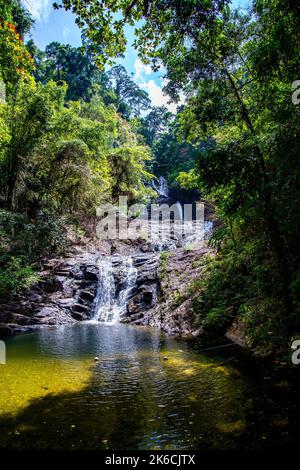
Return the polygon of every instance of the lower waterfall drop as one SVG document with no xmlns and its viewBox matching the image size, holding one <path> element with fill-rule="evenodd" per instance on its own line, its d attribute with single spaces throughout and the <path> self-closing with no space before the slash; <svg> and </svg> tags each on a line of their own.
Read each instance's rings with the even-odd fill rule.
<svg viewBox="0 0 300 470">
<path fill-rule="evenodd" d="M 128 256 L 110 257 L 101 257 L 99 263 L 99 280 L 98 291 L 96 299 L 95 314 L 92 320 L 108 323 L 117 323 L 126 313 L 127 302 L 131 293 L 135 286 L 137 277 L 137 269 L 134 267 L 132 257 Z M 117 267 L 121 268 L 122 277 L 120 290 L 117 293 L 115 275 L 114 271 Z"/>
</svg>

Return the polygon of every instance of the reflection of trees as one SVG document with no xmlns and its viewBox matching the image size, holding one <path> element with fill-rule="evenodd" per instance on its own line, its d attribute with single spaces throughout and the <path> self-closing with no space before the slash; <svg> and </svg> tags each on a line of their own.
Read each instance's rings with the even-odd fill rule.
<svg viewBox="0 0 300 470">
<path fill-rule="evenodd" d="M 243 383 L 230 375 L 230 368 L 225 368 L 210 360 L 196 357 L 185 350 L 178 352 L 178 343 L 155 332 L 150 335 L 148 331 L 128 327 L 94 328 L 90 325 L 81 337 L 81 329 L 73 328 L 55 332 L 52 343 L 53 353 L 65 335 L 74 342 L 65 346 L 79 351 L 83 337 L 92 352 L 100 356 L 100 361 L 95 363 L 90 381 L 84 388 L 75 392 L 67 392 L 35 399 L 13 419 L 3 417 L 0 421 L 2 431 L 0 445 L 21 448 L 46 448 L 63 449 L 74 448 L 97 449 L 111 448 L 122 449 L 210 448 L 231 447 L 243 429 L 237 429 L 237 423 L 243 423 L 245 413 L 243 399 Z M 223 432 L 217 431 L 217 426 L 223 424 Z M 228 432 L 231 424 L 234 432 Z M 42 340 L 47 343 L 46 334 Z M 75 332 L 80 330 L 80 336 Z"/>
</svg>

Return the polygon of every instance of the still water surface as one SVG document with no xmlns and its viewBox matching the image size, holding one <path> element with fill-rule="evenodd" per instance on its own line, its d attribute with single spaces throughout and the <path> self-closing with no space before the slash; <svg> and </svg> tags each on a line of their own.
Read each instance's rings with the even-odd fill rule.
<svg viewBox="0 0 300 470">
<path fill-rule="evenodd" d="M 104 325 L 100 324 L 85 324 L 47 329 L 9 339 L 7 343 L 7 365 L 0 365 L 0 447 L 26 449 L 220 449 L 255 448 L 296 445 L 299 435 L 296 421 L 296 391 L 290 391 L 291 397 L 287 398 L 286 392 L 255 379 L 253 375 L 243 371 L 236 359 L 236 352 L 219 353 L 213 356 L 195 349 L 191 344 L 168 337 L 156 330 L 122 325 Z"/>
</svg>

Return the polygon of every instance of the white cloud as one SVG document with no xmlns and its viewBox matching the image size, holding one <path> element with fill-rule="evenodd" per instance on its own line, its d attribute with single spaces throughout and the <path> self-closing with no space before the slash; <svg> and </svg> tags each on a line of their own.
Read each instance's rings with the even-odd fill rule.
<svg viewBox="0 0 300 470">
<path fill-rule="evenodd" d="M 176 110 L 177 104 L 172 102 L 173 103 L 169 103 L 170 98 L 165 94 L 163 92 L 161 87 L 159 87 L 155 81 L 151 79 L 152 80 L 146 81 L 140 85 L 141 87 L 142 88 L 148 92 L 150 100 L 151 100 L 153 106 L 166 106 L 168 110 L 174 113 L 176 112 Z"/>
<path fill-rule="evenodd" d="M 46 22 L 50 14 L 52 5 L 52 0 L 22 0 L 23 4 L 27 7 L 30 12 L 35 19 L 41 22 Z"/>
<path fill-rule="evenodd" d="M 175 103 L 173 102 L 169 103 L 170 99 L 168 95 L 164 94 L 161 88 L 156 81 L 152 79 L 148 80 L 144 77 L 153 73 L 150 65 L 146 65 L 142 63 L 138 58 L 134 63 L 135 73 L 134 78 L 138 85 L 148 93 L 150 99 L 153 106 L 166 106 L 169 111 L 176 114 L 176 109 L 178 105 L 184 103 L 184 97 L 180 95 L 180 103 Z M 166 80 L 163 80 L 163 85 L 166 85 Z"/>
<path fill-rule="evenodd" d="M 143 64 L 140 59 L 136 59 L 134 65 L 135 71 L 135 75 L 134 77 L 136 81 L 140 80 L 141 78 L 143 81 L 143 74 L 148 75 L 150 75 L 152 72 L 151 66 Z"/>
<path fill-rule="evenodd" d="M 64 39 L 68 39 L 67 38 L 70 34 L 71 33 L 71 29 L 67 27 L 66 26 L 63 30 L 63 35 Z"/>
</svg>

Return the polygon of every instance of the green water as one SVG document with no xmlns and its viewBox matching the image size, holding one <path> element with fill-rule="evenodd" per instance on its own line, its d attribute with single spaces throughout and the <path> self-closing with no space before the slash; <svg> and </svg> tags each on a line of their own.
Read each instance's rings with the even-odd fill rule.
<svg viewBox="0 0 300 470">
<path fill-rule="evenodd" d="M 83 324 L 42 330 L 7 340 L 7 363 L 0 366 L 0 447 L 26 449 L 217 449 L 254 448 L 295 445 L 299 436 L 297 427 L 290 419 L 295 419 L 294 396 L 286 402 L 286 394 L 279 390 L 277 396 L 273 389 L 241 370 L 232 349 L 228 354 L 213 356 L 196 351 L 192 345 L 166 336 L 156 330 L 122 325 Z"/>
</svg>

